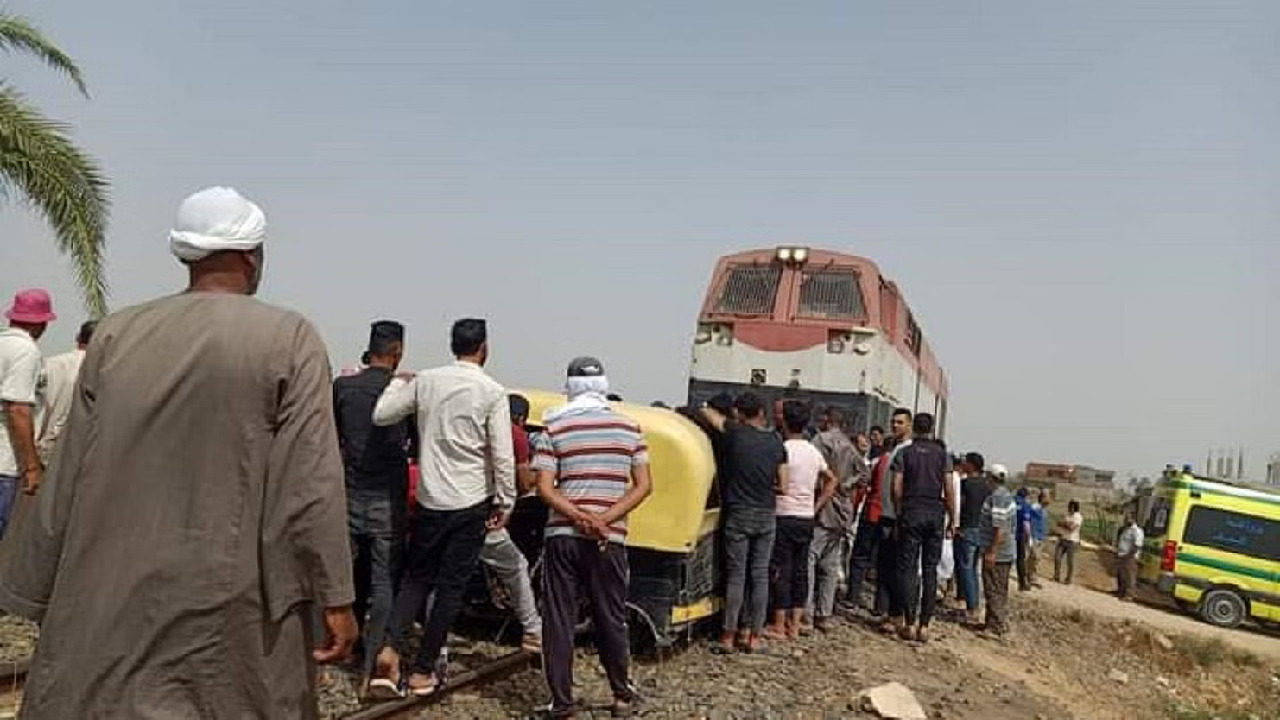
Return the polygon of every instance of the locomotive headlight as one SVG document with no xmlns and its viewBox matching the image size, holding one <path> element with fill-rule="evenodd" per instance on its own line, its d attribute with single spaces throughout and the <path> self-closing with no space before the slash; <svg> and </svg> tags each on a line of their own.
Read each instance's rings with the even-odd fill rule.
<svg viewBox="0 0 1280 720">
<path fill-rule="evenodd" d="M 779 247 L 776 251 L 776 256 L 778 260 L 784 263 L 789 263 L 793 257 L 793 249 L 789 247 Z"/>
<path fill-rule="evenodd" d="M 699 326 L 694 339 L 695 344 L 706 344 L 712 340 L 712 331 L 708 326 L 702 325 L 704 326 Z"/>
<path fill-rule="evenodd" d="M 798 248 L 794 248 L 792 252 L 792 257 L 796 263 L 803 263 L 807 261 L 809 249 L 805 247 L 800 247 Z"/>
<path fill-rule="evenodd" d="M 732 332 L 726 330 L 717 335 L 716 340 L 718 345 L 723 346 L 731 346 L 733 342 Z"/>
<path fill-rule="evenodd" d="M 845 343 L 843 339 L 838 337 L 833 337 L 828 340 L 827 349 L 830 354 L 839 354 L 844 352 L 845 347 Z"/>
</svg>

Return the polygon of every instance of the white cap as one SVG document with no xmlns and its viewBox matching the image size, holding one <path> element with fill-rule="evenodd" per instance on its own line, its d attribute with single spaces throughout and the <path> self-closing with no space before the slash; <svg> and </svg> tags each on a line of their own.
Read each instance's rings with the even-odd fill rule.
<svg viewBox="0 0 1280 720">
<path fill-rule="evenodd" d="M 265 215 L 260 208 L 229 187 L 210 187 L 193 194 L 185 199 L 180 206 L 173 230 L 169 233 L 171 252 L 181 260 L 188 262 L 198 261 L 213 253 L 221 251 L 252 251 L 264 242 L 266 228 Z"/>
<path fill-rule="evenodd" d="M 1008 470 L 1004 465 L 998 463 L 990 465 L 989 469 L 991 475 L 1000 479 L 1007 479 L 1008 475 Z"/>
</svg>

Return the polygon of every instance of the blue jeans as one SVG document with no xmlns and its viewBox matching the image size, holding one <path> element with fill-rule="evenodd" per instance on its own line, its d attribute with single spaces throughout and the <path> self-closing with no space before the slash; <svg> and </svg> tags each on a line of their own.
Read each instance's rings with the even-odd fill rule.
<svg viewBox="0 0 1280 720">
<path fill-rule="evenodd" d="M 971 612 L 977 611 L 980 602 L 978 578 L 980 546 L 980 530 L 976 528 L 967 528 L 962 530 L 960 534 L 955 537 L 955 560 L 960 583 L 967 609 Z"/>
<path fill-rule="evenodd" d="M 754 634 L 762 633 L 765 624 L 770 596 L 770 566 L 775 539 L 776 525 L 774 511 L 746 508 L 738 509 L 730 508 L 722 514 L 726 587 L 725 592 L 725 608 L 722 628 L 725 633 L 737 632 L 741 620 Z"/>
<path fill-rule="evenodd" d="M 10 520 L 15 506 L 20 479 L 16 476 L 0 475 L 0 538 L 4 537 L 5 531 Z"/>
</svg>

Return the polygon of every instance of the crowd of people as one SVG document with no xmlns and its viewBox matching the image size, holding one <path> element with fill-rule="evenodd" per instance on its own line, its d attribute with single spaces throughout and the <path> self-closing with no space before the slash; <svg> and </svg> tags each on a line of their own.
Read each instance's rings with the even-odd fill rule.
<svg viewBox="0 0 1280 720">
<path fill-rule="evenodd" d="M 803 400 L 780 401 L 775 407 L 772 428 L 763 401 L 748 391 L 734 398 L 721 394 L 688 414 L 712 435 L 717 460 L 725 566 L 725 613 L 716 652 L 769 652 L 769 644 L 828 628 L 838 615 L 864 617 L 883 631 L 908 641 L 927 642 L 940 597 L 947 597 L 951 585 L 968 613 L 967 621 L 998 639 L 1006 634 L 1009 575 L 1019 557 L 1018 501 L 1006 486 L 1008 472 L 999 464 L 988 470 L 980 453 L 954 457 L 935 435 L 935 417 L 901 408 L 893 411 L 888 435 L 878 425 L 865 432 L 846 433 L 844 412 L 834 406 L 814 412 Z M 979 587 L 985 591 L 985 616 L 980 611 Z M 872 590 L 870 602 L 865 602 L 864 588 Z M 865 587 L 874 572 L 875 587 Z"/>
<path fill-rule="evenodd" d="M 522 629 L 522 646 L 541 653 L 550 699 L 543 715 L 570 718 L 574 712 L 573 650 L 581 600 L 589 605 L 597 649 L 612 691 L 614 716 L 628 716 L 642 700 L 628 674 L 626 518 L 651 492 L 648 450 L 638 423 L 617 411 L 602 361 L 585 355 L 568 362 L 565 404 L 532 420 L 527 399 L 509 393 L 484 370 L 490 355 L 487 323 L 472 317 L 454 322 L 449 339 L 455 362 L 422 372 L 402 371 L 406 326 L 390 319 L 374 322 L 360 368 L 333 379 L 324 342 L 303 316 L 254 300 L 265 261 L 266 218 L 261 209 L 229 188 L 209 188 L 184 200 L 169 236 L 170 250 L 189 272 L 188 291 L 132 307 L 80 328 L 75 352 L 43 362 L 36 342 L 56 316 L 44 290 L 18 292 L 0 336 L 0 533 L 4 532 L 19 488 L 37 496 L 0 579 L 0 608 L 42 623 L 24 700 L 25 719 L 120 716 L 317 717 L 313 664 L 355 660 L 369 698 L 431 695 L 447 680 L 446 643 L 475 572 L 483 566 Z M 1011 568 L 1023 589 L 1035 587 L 1035 545 L 1046 537 L 1048 496 L 1034 503 L 1007 488 L 1008 471 L 975 453 L 954 457 L 937 437 L 933 415 L 895 409 L 888 430 L 848 433 L 842 411 L 787 400 L 768 413 L 761 398 L 749 392 L 678 410 L 709 432 L 716 457 L 724 574 L 724 615 L 715 653 L 768 652 L 771 644 L 829 628 L 838 616 L 862 615 L 906 641 L 927 642 L 940 599 L 956 595 L 971 622 L 996 638 L 1005 636 Z M 528 549 L 507 527 L 520 512 L 539 513 L 540 603 L 536 601 Z M 1080 524 L 1077 507 L 1063 520 L 1055 567 L 1070 580 Z"/>
</svg>

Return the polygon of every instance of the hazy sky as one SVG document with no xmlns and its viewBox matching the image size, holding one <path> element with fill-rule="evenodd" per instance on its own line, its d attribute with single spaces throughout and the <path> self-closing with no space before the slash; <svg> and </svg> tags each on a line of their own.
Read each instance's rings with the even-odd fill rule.
<svg viewBox="0 0 1280 720">
<path fill-rule="evenodd" d="M 1 75 L 76 130 L 79 140 L 102 160 L 115 185 L 109 256 L 115 308 L 176 290 L 185 277 L 167 252 L 165 233 L 181 197 L 207 184 L 232 184 L 267 210 L 270 237 L 264 299 L 296 308 L 316 321 L 338 366 L 359 357 L 370 320 L 389 315 L 409 324 L 410 362 L 417 367 L 445 359 L 448 322 L 462 314 L 490 318 L 494 374 L 510 386 L 558 386 L 570 355 L 598 354 L 621 394 L 640 401 L 683 398 L 695 314 L 716 257 L 742 249 L 797 242 L 868 256 L 899 282 L 950 377 L 954 405 L 951 444 L 1018 466 L 1030 459 L 1073 461 L 1147 474 L 1169 462 L 1202 462 L 1209 445 L 1245 444 L 1255 478 L 1265 451 L 1280 450 L 1280 283 L 1280 3 L 1215 1 L 765 2 L 338 2 L 334 0 L 120 0 L 116 2 L 8 0 L 7 6 L 34 19 L 83 65 L 94 97 L 88 102 L 32 60 L 4 57 Z M 64 350 L 81 315 L 68 267 L 52 250 L 51 234 L 17 203 L 0 209 L 0 292 L 39 284 L 52 288 L 64 317 L 43 347 Z"/>
</svg>

